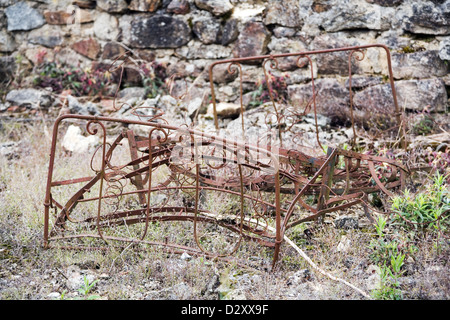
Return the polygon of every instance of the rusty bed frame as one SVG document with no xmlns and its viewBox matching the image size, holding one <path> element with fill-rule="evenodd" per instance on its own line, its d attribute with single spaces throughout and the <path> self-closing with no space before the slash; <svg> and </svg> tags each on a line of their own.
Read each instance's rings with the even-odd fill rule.
<svg viewBox="0 0 450 320">
<path fill-rule="evenodd" d="M 72 248 L 107 248 L 114 243 L 140 243 L 157 246 L 174 251 L 226 259 L 238 251 L 243 240 L 251 240 L 273 249 L 273 267 L 277 261 L 285 233 L 293 226 L 322 218 L 328 213 L 344 209 L 359 204 L 367 208 L 367 194 L 382 193 L 388 196 L 403 188 L 411 169 L 398 160 L 329 147 L 325 154 L 318 138 L 316 100 L 312 56 L 347 51 L 349 60 L 350 111 L 352 116 L 351 59 L 363 60 L 367 48 L 377 48 L 385 51 L 388 65 L 389 78 L 398 126 L 403 127 L 395 90 L 389 48 L 379 44 L 326 50 L 230 59 L 214 62 L 209 69 L 215 128 L 219 129 L 213 73 L 215 65 L 226 64 L 230 73 L 240 72 L 241 118 L 245 117 L 242 102 L 242 63 L 260 62 L 271 93 L 266 64 L 273 69 L 277 68 L 278 59 L 289 57 L 297 58 L 297 66 L 303 68 L 306 60 L 311 70 L 312 97 L 305 109 L 291 114 L 291 119 L 301 119 L 307 112 L 313 112 L 320 156 L 312 156 L 292 146 L 276 145 L 258 140 L 256 144 L 197 130 L 190 126 L 172 126 L 159 114 L 148 119 L 133 120 L 110 117 L 76 115 L 72 114 L 60 116 L 54 124 L 45 199 L 44 228 L 44 247 L 52 247 L 61 240 L 64 244 L 59 247 Z M 85 123 L 87 134 L 101 137 L 101 142 L 89 161 L 93 175 L 54 181 L 54 172 L 58 137 L 62 124 L 73 121 Z M 148 238 L 151 223 L 193 222 L 193 242 L 171 243 L 168 235 L 158 240 Z M 210 251 L 201 224 L 220 226 L 227 240 L 226 249 Z M 113 164 L 116 150 L 125 148 L 132 157 L 118 166 Z M 110 125 L 120 125 L 123 129 L 112 142 L 107 140 Z M 71 187 L 75 190 L 68 199 L 59 199 L 57 188 Z M 279 125 L 282 120 L 281 108 L 271 94 L 274 115 Z M 216 212 L 211 204 L 235 203 L 232 210 Z M 125 236 L 123 230 L 133 225 L 142 227 L 132 236 Z M 146 135 L 139 135 L 133 130 L 137 127 L 146 129 Z M 86 245 L 79 241 L 86 238 L 96 240 Z M 246 129 L 242 121 L 243 138 Z M 131 207 L 129 198 L 134 201 Z"/>
</svg>

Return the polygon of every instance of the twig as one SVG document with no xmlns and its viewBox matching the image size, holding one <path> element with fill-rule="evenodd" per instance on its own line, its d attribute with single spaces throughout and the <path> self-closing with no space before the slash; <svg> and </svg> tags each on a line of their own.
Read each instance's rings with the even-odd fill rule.
<svg viewBox="0 0 450 320">
<path fill-rule="evenodd" d="M 120 254 L 115 258 L 113 260 L 111 264 L 111 266 L 109 272 L 110 274 L 111 272 L 111 271 L 114 265 L 116 260 L 118 259 L 116 258 L 122 257 L 123 253 L 130 247 L 135 243 L 133 242 L 131 242 L 128 246 L 124 248 Z"/>
<path fill-rule="evenodd" d="M 69 280 L 63 272 L 57 268 L 54 268 L 67 280 Z"/>
<path fill-rule="evenodd" d="M 372 298 L 366 293 L 360 289 L 346 281 L 340 278 L 335 277 L 322 269 L 315 264 L 306 254 L 305 252 L 300 249 L 297 245 L 286 236 L 284 236 L 284 240 L 296 250 L 306 261 L 309 264 L 316 270 L 322 274 L 335 281 L 341 282 L 342 283 L 356 291 L 363 296 L 368 299 L 372 300 Z M 276 232 L 275 228 L 274 228 L 270 226 L 266 226 L 267 229 L 273 232 Z M 245 221 L 250 222 L 257 222 L 253 219 L 244 219 Z"/>
<path fill-rule="evenodd" d="M 366 298 L 368 299 L 372 299 L 369 295 L 360 289 L 344 280 L 340 278 L 335 277 L 318 267 L 297 245 L 284 235 L 284 240 L 289 244 L 317 271 L 335 281 L 338 281 L 348 286 L 362 295 Z"/>
<path fill-rule="evenodd" d="M 366 298 L 372 300 L 372 298 L 366 293 L 360 289 L 346 281 L 340 278 L 335 277 L 330 274 L 319 267 L 307 256 L 305 252 L 300 249 L 297 245 L 286 236 L 284 236 L 284 240 L 296 250 L 302 257 L 303 258 L 316 270 L 322 274 L 335 281 L 341 282 L 342 283 L 356 291 Z M 277 231 L 272 227 L 268 226 L 267 226 L 267 228 L 273 232 Z"/>
</svg>

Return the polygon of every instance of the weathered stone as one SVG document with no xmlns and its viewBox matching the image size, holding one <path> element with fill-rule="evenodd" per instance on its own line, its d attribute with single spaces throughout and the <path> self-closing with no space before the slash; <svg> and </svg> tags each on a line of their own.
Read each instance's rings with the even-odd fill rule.
<svg viewBox="0 0 450 320">
<path fill-rule="evenodd" d="M 215 44 L 205 45 L 199 42 L 191 41 L 188 46 L 184 46 L 176 50 L 176 54 L 186 59 L 220 59 L 229 58 L 231 54 L 231 50 L 230 48 Z"/>
<path fill-rule="evenodd" d="M 0 10 L 0 29 L 6 28 L 7 26 L 7 19 L 6 15 L 3 10 Z"/>
<path fill-rule="evenodd" d="M 82 40 L 76 42 L 72 45 L 72 49 L 81 54 L 84 56 L 88 57 L 90 59 L 96 59 L 100 52 L 101 48 L 99 44 L 95 39 L 91 38 L 90 39 Z"/>
<path fill-rule="evenodd" d="M 75 5 L 81 8 L 90 9 L 94 9 L 96 6 L 96 1 L 94 0 L 74 0 L 73 3 Z"/>
<path fill-rule="evenodd" d="M 118 114 L 120 118 L 141 121 L 145 121 L 159 113 L 160 113 L 160 109 L 157 110 L 157 104 L 161 96 L 157 96 L 157 97 L 153 99 L 137 98 L 131 98 L 127 100 L 125 104 L 119 104 L 121 108 Z M 139 128 L 140 126 L 131 125 L 130 129 L 134 130 L 140 135 L 149 135 L 149 128 Z M 158 201 L 159 198 L 163 202 L 164 196 L 159 194 L 154 200 Z M 133 109 L 132 107 L 138 107 L 137 109 Z"/>
<path fill-rule="evenodd" d="M 336 218 L 334 222 L 336 228 L 341 229 L 348 229 L 346 230 L 353 229 L 358 229 L 358 222 L 355 218 L 349 217 L 344 217 L 340 218 Z"/>
<path fill-rule="evenodd" d="M 366 286 L 367 290 L 371 291 L 374 290 L 379 290 L 382 288 L 383 282 L 381 275 L 381 271 L 379 267 L 375 265 L 371 265 L 367 267 L 366 273 L 370 275 L 368 277 L 366 280 Z"/>
<path fill-rule="evenodd" d="M 383 6 L 389 6 L 387 7 L 397 6 L 403 3 L 404 0 L 365 0 L 369 3 L 377 4 Z"/>
<path fill-rule="evenodd" d="M 26 89 L 13 90 L 8 93 L 6 97 L 6 101 L 7 101 L 14 105 L 21 107 L 26 107 L 32 109 L 43 108 L 47 108 L 51 106 L 53 100 L 49 94 L 43 91 L 35 89 L 30 88 Z"/>
<path fill-rule="evenodd" d="M 187 112 L 187 117 L 188 115 L 191 119 L 197 116 L 200 112 L 205 113 L 202 109 L 203 101 L 201 97 L 193 97 L 195 98 L 190 98 L 186 103 L 180 110 L 180 111 Z"/>
<path fill-rule="evenodd" d="M 267 6 L 267 10 L 265 13 L 264 22 L 266 25 L 275 24 L 288 27 L 300 27 L 303 25 L 303 21 L 299 14 L 300 11 L 299 2 L 298 0 L 286 0 L 282 1 L 274 0 L 270 0 Z"/>
<path fill-rule="evenodd" d="M 172 0 L 169 4 L 166 9 L 168 13 L 179 14 L 186 14 L 190 12 L 190 6 L 188 1 L 186 0 Z"/>
<path fill-rule="evenodd" d="M 192 36 L 190 27 L 187 23 L 180 19 L 165 15 L 157 15 L 149 17 L 138 17 L 132 20 L 130 31 L 130 45 L 139 48 L 175 48 L 180 47 L 188 43 Z"/>
<path fill-rule="evenodd" d="M 410 5 L 400 6 L 401 10 L 397 14 L 400 18 L 402 22 L 402 26 L 404 30 L 413 33 L 423 34 L 444 35 L 450 34 L 450 5 L 448 1 L 444 3 L 441 1 L 413 1 Z"/>
<path fill-rule="evenodd" d="M 444 82 L 440 79 L 425 79 L 421 80 L 399 81 L 396 86 L 399 104 L 406 107 L 406 109 L 422 111 L 428 104 L 431 108 L 430 110 L 441 112 L 446 110 L 446 106 L 448 97 Z"/>
<path fill-rule="evenodd" d="M 327 11 L 332 7 L 328 2 L 328 0 L 314 0 L 311 6 L 311 8 L 314 12 L 319 13 L 321 13 Z"/>
<path fill-rule="evenodd" d="M 93 27 L 95 36 L 99 39 L 108 41 L 115 40 L 119 35 L 118 21 L 116 17 L 107 13 L 101 13 L 96 19 Z"/>
<path fill-rule="evenodd" d="M 89 66 L 93 63 L 92 62 L 91 60 L 85 57 L 68 47 L 63 47 L 58 53 L 55 57 L 55 60 L 60 63 L 64 65 L 65 65 L 84 68 Z"/>
<path fill-rule="evenodd" d="M 446 37 L 445 39 L 440 42 L 439 51 L 439 55 L 440 59 L 450 61 L 450 37 Z"/>
<path fill-rule="evenodd" d="M 183 253 L 180 257 L 181 260 L 191 260 L 192 258 L 193 257 L 185 252 L 183 252 Z"/>
<path fill-rule="evenodd" d="M 179 62 L 171 63 L 167 66 L 166 73 L 166 74 L 171 75 L 177 74 L 178 75 L 183 78 L 191 76 L 192 77 L 197 77 L 201 70 L 197 68 L 194 64 L 188 62 L 180 61 Z"/>
<path fill-rule="evenodd" d="M 128 7 L 129 9 L 134 11 L 149 12 L 155 12 L 161 4 L 161 0 L 132 0 Z"/>
<path fill-rule="evenodd" d="M 256 89 L 255 85 L 255 81 L 256 82 L 264 76 L 260 67 L 260 65 L 249 65 L 243 64 L 242 67 L 243 72 L 242 77 L 244 88 L 245 91 L 252 90 Z M 247 88 L 246 84 L 250 84 Z"/>
<path fill-rule="evenodd" d="M 269 43 L 268 48 L 272 54 L 294 53 L 296 52 L 307 51 L 307 46 L 304 42 L 300 40 L 283 38 L 279 38 L 273 37 Z M 293 70 L 298 68 L 297 63 L 298 57 L 292 56 L 294 57 L 286 57 L 277 59 L 277 69 L 284 71 L 288 71 Z M 305 61 L 306 63 L 309 61 Z"/>
<path fill-rule="evenodd" d="M 333 125 L 338 128 L 334 129 L 322 131 L 321 132 L 319 127 L 319 140 L 323 145 L 325 144 L 333 147 L 339 147 L 341 148 L 345 146 L 345 144 L 350 144 L 353 137 L 353 130 L 350 125 L 350 114 L 347 110 L 347 118 L 338 119 L 338 121 Z M 315 144 L 315 137 L 310 135 L 310 139 L 314 139 L 313 140 Z M 309 141 L 307 145 L 311 143 L 311 141 Z M 317 143 L 316 148 L 319 146 Z"/>
<path fill-rule="evenodd" d="M 392 91 L 390 85 L 387 84 L 383 85 L 376 85 L 356 93 L 353 96 L 353 101 L 355 108 L 354 117 L 357 122 L 361 122 L 366 125 L 373 125 L 377 120 L 375 119 L 382 119 L 385 126 L 388 127 L 396 123 L 396 118 L 392 116 L 395 112 L 395 107 L 394 107 Z M 397 98 L 398 97 L 398 90 L 397 93 Z M 397 84 L 396 87 L 398 89 Z"/>
<path fill-rule="evenodd" d="M 348 75 L 348 63 L 349 52 L 337 52 L 322 54 L 316 56 L 318 71 L 319 74 L 331 74 Z M 357 45 L 357 43 L 353 42 L 348 39 L 342 38 L 337 35 L 324 34 L 315 38 L 311 44 L 312 48 L 315 50 L 321 50 L 332 49 Z M 357 62 L 352 58 L 352 73 L 354 74 L 360 72 Z"/>
<path fill-rule="evenodd" d="M 410 80 L 396 81 L 395 85 L 399 107 L 411 110 L 421 111 L 427 106 L 436 111 L 444 111 L 447 103 L 447 95 L 444 82 L 440 79 L 426 79 L 422 80 Z M 356 93 L 353 100 L 356 107 L 364 111 L 369 114 L 374 112 L 391 115 L 395 112 L 391 88 L 389 84 L 384 84 L 371 87 Z"/>
<path fill-rule="evenodd" d="M 14 57 L 10 56 L 6 56 L 4 57 L 0 57 L 0 84 L 4 84 L 7 83 L 13 79 L 13 76 L 16 70 L 16 65 Z"/>
<path fill-rule="evenodd" d="M 17 44 L 13 36 L 4 30 L 0 30 L 0 52 L 11 52 L 17 49 Z"/>
<path fill-rule="evenodd" d="M 58 292 L 52 292 L 50 293 L 46 296 L 48 299 L 55 300 L 59 299 L 61 296 L 62 295 Z"/>
<path fill-rule="evenodd" d="M 123 46 L 118 43 L 113 42 L 110 42 L 106 43 L 103 49 L 102 58 L 103 59 L 109 60 L 113 60 L 125 54 L 126 50 Z"/>
<path fill-rule="evenodd" d="M 79 101 L 74 97 L 68 94 L 67 98 L 69 111 L 73 114 L 86 115 L 100 115 L 98 108 L 95 104 L 91 102 L 86 102 L 88 103 L 84 104 Z"/>
<path fill-rule="evenodd" d="M 267 52 L 267 46 L 270 40 L 270 33 L 262 23 L 258 22 L 251 21 L 251 22 L 246 23 L 243 29 L 239 35 L 237 42 L 233 49 L 233 53 L 234 57 L 243 57 L 256 56 L 264 54 Z"/>
<path fill-rule="evenodd" d="M 399 50 L 403 48 L 408 47 L 411 45 L 411 38 L 404 36 L 403 37 L 401 33 L 396 30 L 391 30 L 389 31 L 383 32 L 380 37 L 377 38 L 377 43 L 383 44 L 387 46 L 390 50 Z"/>
<path fill-rule="evenodd" d="M 198 8 L 206 10 L 212 13 L 217 16 L 221 16 L 226 14 L 230 12 L 233 8 L 233 7 L 229 0 L 195 0 L 195 4 Z"/>
<path fill-rule="evenodd" d="M 57 25 L 63 25 L 68 23 L 72 18 L 72 14 L 68 12 L 64 11 L 46 11 L 45 13 L 44 11 L 44 16 L 48 24 Z"/>
<path fill-rule="evenodd" d="M 86 136 L 82 135 L 80 127 L 74 125 L 70 125 L 67 130 L 62 140 L 62 145 L 63 149 L 70 152 L 79 153 L 86 153 L 89 149 L 95 147 L 99 142 L 99 137 L 96 135 L 90 135 Z M 80 274 L 78 266 L 76 271 L 69 271 L 70 267 L 69 266 L 67 274 L 67 281 L 66 286 L 72 290 L 77 290 L 83 283 L 83 279 Z M 92 277 L 90 280 L 93 281 Z"/>
<path fill-rule="evenodd" d="M 118 13 L 123 12 L 128 9 L 128 5 L 126 1 L 124 0 L 97 0 L 97 6 L 103 10 L 109 12 L 114 13 Z"/>
<path fill-rule="evenodd" d="M 171 287 L 160 290 L 149 291 L 144 298 L 144 300 L 175 300 L 192 299 L 192 288 L 184 282 L 181 282 Z"/>
<path fill-rule="evenodd" d="M 317 112 L 331 119 L 331 124 L 345 122 L 349 120 L 349 91 L 337 79 L 324 78 L 314 80 L 314 85 L 316 97 L 316 102 Z M 288 93 L 290 101 L 293 106 L 302 109 L 310 102 L 313 95 L 312 84 L 308 83 L 309 84 L 288 85 Z"/>
<path fill-rule="evenodd" d="M 240 97 L 239 82 L 235 82 L 235 83 L 228 85 L 219 85 L 215 91 L 215 94 L 217 101 L 230 102 L 236 102 L 239 104 L 241 103 L 238 101 Z"/>
<path fill-rule="evenodd" d="M 244 139 L 251 144 L 257 144 L 257 142 L 263 135 L 267 133 L 266 119 L 267 109 L 264 108 L 264 106 L 259 106 L 261 107 L 253 108 L 249 111 L 245 111 L 244 120 L 245 136 L 243 136 L 242 131 L 242 118 L 241 116 L 231 121 L 226 125 L 225 137 L 232 139 L 238 138 L 240 142 Z M 238 105 L 240 103 L 235 103 Z"/>
<path fill-rule="evenodd" d="M 21 152 L 19 143 L 11 141 L 8 141 L 0 143 L 0 156 L 9 160 L 11 160 L 19 158 L 20 150 Z"/>
<path fill-rule="evenodd" d="M 268 45 L 268 49 L 269 49 L 271 53 L 275 54 L 284 53 L 293 53 L 307 50 L 308 49 L 306 44 L 301 40 L 297 39 L 281 38 L 276 38 L 276 37 L 271 39 L 270 43 Z"/>
<path fill-rule="evenodd" d="M 282 38 L 287 37 L 291 37 L 295 35 L 297 31 L 296 32 L 295 28 L 283 27 L 276 27 L 273 29 L 273 33 L 275 37 Z"/>
<path fill-rule="evenodd" d="M 338 252 L 345 253 L 349 251 L 351 247 L 351 241 L 347 236 L 343 235 L 336 248 L 337 253 Z"/>
<path fill-rule="evenodd" d="M 227 69 L 229 68 L 229 64 L 219 64 L 214 66 L 212 74 L 213 82 L 221 84 L 231 82 L 235 80 L 239 75 L 239 71 L 235 70 L 235 68 L 231 66 L 231 70 Z M 209 82 L 209 74 L 204 76 Z"/>
<path fill-rule="evenodd" d="M 215 299 L 217 296 L 218 298 L 218 291 L 217 289 L 220 285 L 220 277 L 219 275 L 215 273 L 207 283 L 201 292 L 202 296 L 206 296 L 206 298 L 210 297 L 210 299 Z"/>
<path fill-rule="evenodd" d="M 241 106 L 238 104 L 221 102 L 216 104 L 216 108 L 217 116 L 223 118 L 234 118 L 238 117 L 241 111 Z M 213 106 L 211 103 L 208 107 L 207 113 L 212 115 L 213 113 Z"/>
<path fill-rule="evenodd" d="M 352 89 L 360 89 L 365 88 L 371 86 L 382 84 L 383 80 L 382 77 L 374 76 L 367 77 L 365 76 L 353 76 L 352 79 L 351 83 L 352 85 Z M 348 78 L 345 82 L 345 87 L 349 89 L 349 80 Z"/>
<path fill-rule="evenodd" d="M 55 48 L 53 47 L 59 46 L 63 44 L 63 35 L 60 29 L 54 27 L 49 25 L 45 25 L 38 29 L 32 30 L 28 35 L 28 40 L 30 43 L 37 44 L 50 48 Z"/>
<path fill-rule="evenodd" d="M 39 27 L 45 24 L 45 20 L 39 11 L 31 7 L 25 2 L 22 1 L 17 3 L 6 8 L 5 12 L 8 19 L 8 31 L 31 30 Z"/>
<path fill-rule="evenodd" d="M 64 25 L 78 23 L 86 23 L 94 21 L 91 13 L 86 10 L 78 9 L 74 12 L 64 11 L 48 11 L 44 12 L 44 16 L 48 24 L 55 25 Z"/>
<path fill-rule="evenodd" d="M 450 87 L 450 74 L 447 74 L 447 75 L 441 78 L 444 82 L 446 86 Z"/>
<path fill-rule="evenodd" d="M 394 77 L 397 79 L 422 78 L 438 77 L 446 75 L 449 71 L 449 67 L 439 56 L 439 51 L 435 50 L 428 50 L 419 52 L 402 54 L 404 53 L 392 53 L 392 65 Z"/>
<path fill-rule="evenodd" d="M 142 87 L 127 87 L 129 88 L 122 89 L 118 94 L 118 98 L 124 101 L 131 100 L 129 99 L 135 98 L 140 99 L 144 99 L 146 93 L 146 89 Z"/>
<path fill-rule="evenodd" d="M 155 61 L 156 57 L 154 50 L 144 49 L 140 49 L 136 50 L 137 54 L 140 58 L 141 59 L 148 62 Z M 164 58 L 167 55 L 163 55 Z"/>
<path fill-rule="evenodd" d="M 35 47 L 27 49 L 26 48 L 25 54 L 26 58 L 30 61 L 35 65 L 38 65 L 46 61 L 54 61 L 55 55 L 55 54 L 54 50 L 49 50 L 43 47 Z"/>
<path fill-rule="evenodd" d="M 295 62 L 294 59 L 288 58 L 290 59 L 285 59 L 286 62 L 284 67 L 288 72 L 280 70 L 278 73 L 276 69 L 272 73 L 278 77 L 284 77 L 284 81 L 289 85 L 294 84 L 304 83 L 312 80 L 312 76 L 315 80 L 317 77 L 317 68 L 315 63 L 313 62 L 312 66 L 310 65 L 309 61 L 305 58 L 301 58 L 299 61 L 299 67 L 293 67 Z M 293 70 L 287 70 L 291 68 Z M 311 73 L 311 68 L 313 69 Z"/>
<path fill-rule="evenodd" d="M 235 19 L 231 19 L 227 20 L 220 33 L 218 37 L 218 42 L 225 46 L 231 43 L 237 39 L 239 34 L 238 23 L 239 22 Z"/>
<path fill-rule="evenodd" d="M 52 0 L 26 0 L 24 1 L 30 2 L 34 2 L 40 4 L 44 4 L 48 6 L 44 6 L 42 7 L 60 8 L 64 8 L 68 7 L 73 4 L 76 0 L 56 0 L 58 1 Z M 39 5 L 32 4 L 34 5 L 31 5 L 37 8 Z"/>
<path fill-rule="evenodd" d="M 74 14 L 72 17 L 72 19 L 69 19 L 68 23 L 70 24 L 79 23 L 83 24 L 85 23 L 89 23 L 95 21 L 93 14 L 92 15 L 91 11 L 82 9 L 76 9 Z"/>
<path fill-rule="evenodd" d="M 322 284 L 318 282 L 307 282 L 297 286 L 295 293 L 295 299 L 298 300 L 320 300 L 324 299 L 325 293 L 326 292 L 330 290 L 327 286 Z"/>
<path fill-rule="evenodd" d="M 314 276 L 309 269 L 302 269 L 297 271 L 287 279 L 287 285 L 290 286 L 296 286 L 300 284 L 304 283 L 307 281 L 312 281 L 316 280 Z"/>
<path fill-rule="evenodd" d="M 193 25 L 192 29 L 194 33 L 199 39 L 202 43 L 207 44 L 215 43 L 217 41 L 219 33 L 221 29 L 221 25 L 219 20 L 212 18 L 205 17 L 193 21 Z"/>
<path fill-rule="evenodd" d="M 0 7 L 6 7 L 11 5 L 15 3 L 14 2 L 17 0 L 0 0 Z"/>
<path fill-rule="evenodd" d="M 320 14 L 322 20 L 320 24 L 327 32 L 334 32 L 342 30 L 355 29 L 387 30 L 391 27 L 391 24 L 394 19 L 395 10 L 392 8 L 381 7 L 377 5 L 368 4 L 365 0 L 355 0 L 353 1 L 330 1 L 331 8 L 328 10 Z"/>
</svg>

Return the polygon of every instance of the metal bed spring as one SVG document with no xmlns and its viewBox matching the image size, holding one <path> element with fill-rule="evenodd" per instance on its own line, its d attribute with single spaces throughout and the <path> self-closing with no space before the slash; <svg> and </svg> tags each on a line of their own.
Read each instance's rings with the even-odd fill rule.
<svg viewBox="0 0 450 320">
<path fill-rule="evenodd" d="M 53 132 L 45 199 L 44 228 L 44 245 L 49 248 L 52 242 L 93 238 L 109 245 L 113 243 L 140 243 L 158 246 L 177 252 L 187 252 L 213 258 L 227 259 L 239 250 L 243 240 L 250 240 L 273 249 L 273 267 L 278 259 L 285 232 L 297 224 L 322 218 L 328 213 L 348 208 L 355 205 L 363 205 L 368 216 L 367 195 L 371 193 L 382 193 L 389 197 L 404 186 L 406 177 L 413 171 L 398 160 L 330 147 L 323 153 L 324 148 L 319 140 L 312 55 L 348 52 L 350 112 L 355 144 L 356 132 L 354 125 L 351 80 L 352 74 L 352 59 L 363 60 L 367 48 L 377 48 L 385 51 L 396 119 L 406 148 L 405 130 L 398 107 L 392 72 L 389 49 L 381 44 L 354 47 L 223 60 L 211 64 L 209 72 L 215 129 L 219 129 L 213 73 L 215 65 L 226 64 L 229 74 L 239 72 L 242 131 L 241 139 L 201 131 L 187 125 L 173 126 L 158 110 L 149 117 L 144 117 L 137 106 L 133 112 L 140 120 L 121 119 L 113 117 L 74 115 L 63 115 L 55 121 Z M 267 127 L 275 128 L 278 132 L 257 138 L 255 143 L 249 143 L 245 138 L 243 95 L 242 64 L 250 61 L 261 63 L 271 99 L 273 121 L 266 123 Z M 54 181 L 54 174 L 58 137 L 62 124 L 73 121 L 84 122 L 87 134 L 100 137 L 100 144 L 89 160 L 91 175 Z M 297 68 L 305 67 L 305 60 L 311 70 L 312 97 L 303 110 L 289 110 L 289 117 L 283 107 L 275 100 L 268 69 L 277 69 L 278 60 L 287 57 L 297 58 Z M 303 117 L 313 111 L 319 156 L 310 155 L 283 138 Z M 169 242 L 167 236 L 159 241 L 148 236 L 150 225 L 167 222 L 193 222 L 192 235 L 193 241 L 187 244 Z M 208 245 L 200 224 L 214 224 L 226 231 L 226 249 L 213 251 Z M 108 125 L 121 125 L 124 130 L 113 140 L 108 142 Z M 116 154 L 127 146 L 130 158 L 118 165 L 113 164 Z M 59 199 L 57 189 L 66 187 L 77 188 L 68 199 Z M 214 210 L 215 199 L 222 199 L 223 204 L 234 202 L 233 210 Z M 121 227 L 144 225 L 134 236 L 126 236 Z M 133 128 L 145 129 L 146 135 L 137 134 Z M 274 144 L 271 138 L 275 135 L 278 140 Z M 137 203 L 129 205 L 131 198 Z M 67 247 L 79 247 L 75 243 Z"/>
</svg>

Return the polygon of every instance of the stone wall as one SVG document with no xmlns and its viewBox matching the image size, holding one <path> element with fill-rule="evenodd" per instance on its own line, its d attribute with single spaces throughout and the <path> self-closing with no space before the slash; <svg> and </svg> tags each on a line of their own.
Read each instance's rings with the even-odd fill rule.
<svg viewBox="0 0 450 320">
<path fill-rule="evenodd" d="M 450 0 L 415 1 L 411 0 L 138 0 L 49 0 L 27 1 L 0 0 L 0 77 L 4 87 L 11 82 L 18 69 L 31 69 L 44 59 L 83 68 L 109 63 L 127 50 L 132 50 L 135 59 L 157 61 L 165 67 L 169 73 L 177 73 L 186 77 L 188 83 L 193 84 L 192 99 L 199 95 L 204 98 L 204 92 L 209 89 L 207 69 L 211 62 L 219 59 L 380 43 L 391 48 L 393 69 L 400 106 L 411 112 L 427 110 L 440 114 L 448 112 L 450 41 Z M 353 65 L 354 102 L 362 118 L 369 111 L 386 109 L 389 113 L 392 103 L 386 82 L 387 64 L 382 50 L 368 49 L 364 60 Z M 322 111 L 330 116 L 345 118 L 349 115 L 341 110 L 348 110 L 348 70 L 347 57 L 331 55 L 314 58 L 314 69 L 317 85 L 321 90 L 318 97 Z M 275 71 L 286 76 L 290 100 L 301 99 L 310 92 L 311 71 L 306 68 L 296 68 L 292 61 L 284 60 Z M 219 71 L 214 81 L 221 84 L 217 99 L 223 102 L 235 102 L 239 99 L 238 78 L 229 75 L 225 70 Z M 255 91 L 258 77 L 262 75 L 257 66 L 245 64 L 243 77 L 245 93 Z M 143 86 L 140 80 L 136 81 L 131 63 L 124 79 L 131 86 Z M 18 103 L 9 96 L 3 103 L 2 111 Z M 20 86 L 27 86 L 27 81 L 22 81 Z"/>
</svg>

